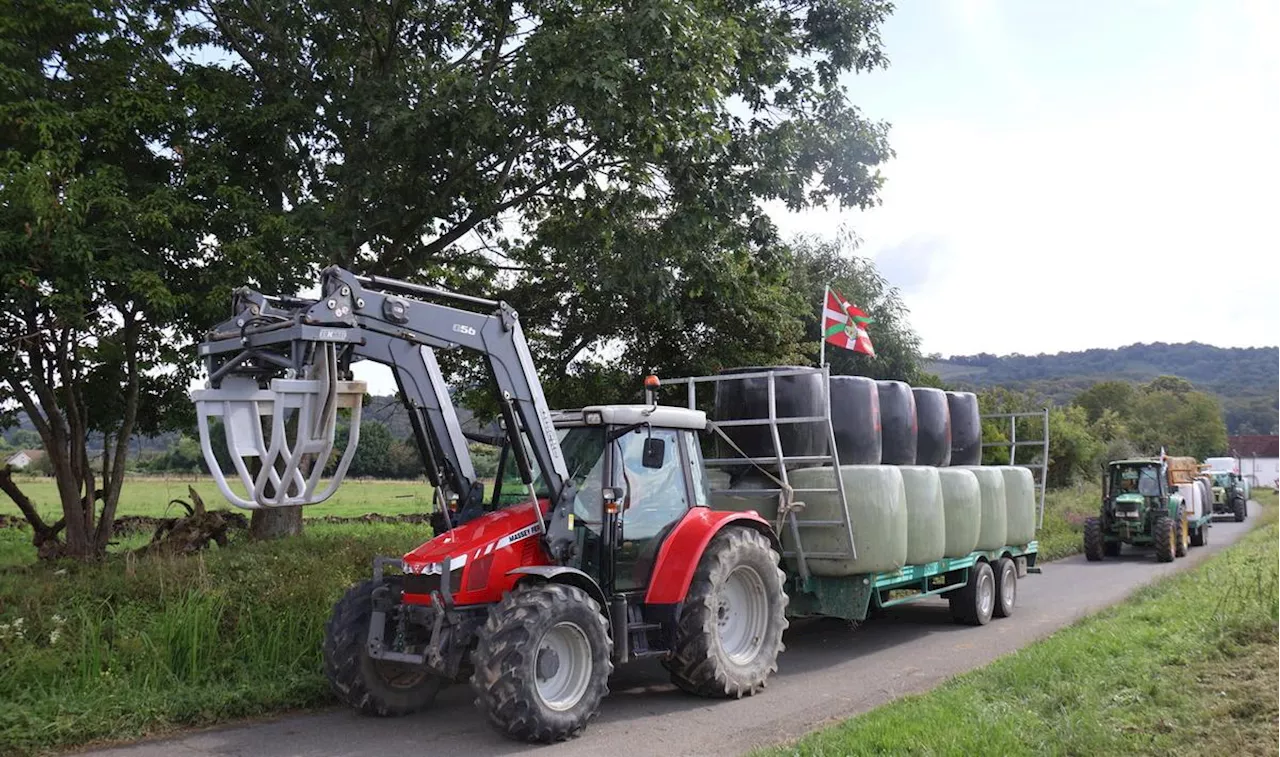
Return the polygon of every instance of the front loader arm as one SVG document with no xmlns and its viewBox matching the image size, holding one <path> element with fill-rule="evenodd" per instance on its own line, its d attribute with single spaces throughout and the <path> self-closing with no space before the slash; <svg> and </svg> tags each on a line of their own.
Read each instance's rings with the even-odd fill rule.
<svg viewBox="0 0 1280 757">
<path fill-rule="evenodd" d="M 563 560 L 573 540 L 567 522 L 575 493 L 530 352 L 515 311 L 504 304 L 390 279 L 358 276 L 337 266 L 322 271 L 320 299 L 306 300 L 268 297 L 245 289 L 236 293 L 237 316 L 216 328 L 202 348 L 213 385 L 229 374 L 269 375 L 284 371 L 303 372 L 317 342 L 337 342 L 344 370 L 354 360 L 365 359 L 391 366 L 414 426 L 415 438 L 433 484 L 447 487 L 470 502 L 480 491 L 465 439 L 433 350 L 465 348 L 484 355 L 495 394 L 504 413 L 507 440 L 527 483 L 532 483 L 533 470 L 526 458 L 522 432 L 554 504 L 547 538 L 554 554 Z M 494 309 L 487 314 L 406 296 L 425 296 Z"/>
</svg>

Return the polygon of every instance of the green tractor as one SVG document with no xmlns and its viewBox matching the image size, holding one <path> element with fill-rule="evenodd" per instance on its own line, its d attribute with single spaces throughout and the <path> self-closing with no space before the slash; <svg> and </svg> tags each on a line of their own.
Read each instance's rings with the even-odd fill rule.
<svg viewBox="0 0 1280 757">
<path fill-rule="evenodd" d="M 1103 478 L 1103 501 L 1099 517 L 1086 519 L 1084 529 L 1084 551 L 1089 562 L 1120 555 L 1123 544 L 1153 547 L 1158 561 L 1171 562 L 1177 557 L 1185 556 L 1190 545 L 1190 529 L 1182 496 L 1170 488 L 1165 463 L 1159 459 L 1111 461 Z"/>
<path fill-rule="evenodd" d="M 1227 514 L 1233 516 L 1236 522 L 1244 522 L 1247 513 L 1246 506 L 1247 499 L 1244 485 L 1234 472 L 1226 471 L 1211 471 L 1213 500 L 1212 511 L 1215 515 Z"/>
</svg>

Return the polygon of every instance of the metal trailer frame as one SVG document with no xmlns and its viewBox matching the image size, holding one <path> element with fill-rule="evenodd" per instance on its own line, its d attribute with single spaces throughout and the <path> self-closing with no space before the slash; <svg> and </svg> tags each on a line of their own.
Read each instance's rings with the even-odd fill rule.
<svg viewBox="0 0 1280 757">
<path fill-rule="evenodd" d="M 760 418 L 713 421 L 716 426 L 723 428 L 746 426 L 768 426 L 775 453 L 770 457 L 755 457 L 705 458 L 703 462 L 707 468 L 737 466 L 747 463 L 759 465 L 777 464 L 778 477 L 794 494 L 811 493 L 838 493 L 841 502 L 847 502 L 842 477 L 835 475 L 835 489 L 791 488 L 786 465 L 805 464 L 807 468 L 829 464 L 838 471 L 840 467 L 831 420 L 829 381 L 829 366 L 817 368 L 790 368 L 782 370 L 662 379 L 663 387 L 685 385 L 687 408 L 696 410 L 698 401 L 697 385 L 761 378 L 767 379 L 768 417 Z M 779 497 L 780 513 L 785 513 L 787 527 L 791 532 L 796 549 L 783 551 L 783 557 L 795 557 L 802 580 L 807 582 L 811 577 L 807 559 L 853 559 L 857 557 L 852 524 L 847 507 L 841 507 L 841 520 L 798 520 L 786 501 L 783 488 L 744 490 L 717 490 L 724 493 L 757 495 L 774 493 Z M 777 417 L 776 379 L 782 377 L 821 374 L 823 390 L 822 416 Z M 828 454 L 812 456 L 788 456 L 783 453 L 778 424 L 822 423 L 827 433 Z M 812 527 L 840 527 L 846 532 L 848 552 L 805 552 L 799 529 Z"/>
<path fill-rule="evenodd" d="M 1039 411 L 1004 413 L 996 413 L 979 416 L 983 419 L 1009 419 L 1010 436 L 1009 441 L 993 442 L 982 442 L 982 448 L 1008 448 L 1010 452 L 1010 465 L 1019 465 L 1039 472 L 1039 480 L 1036 485 L 1039 490 L 1039 508 L 1037 529 L 1043 527 L 1045 504 L 1045 494 L 1047 490 L 1047 472 L 1049 460 L 1049 411 L 1047 407 Z M 1043 419 L 1042 439 L 1018 441 L 1017 436 L 1017 421 L 1021 418 L 1033 418 L 1038 417 Z M 1020 464 L 1016 462 L 1016 453 L 1019 446 L 1041 447 L 1042 456 L 1040 463 L 1024 463 Z"/>
</svg>

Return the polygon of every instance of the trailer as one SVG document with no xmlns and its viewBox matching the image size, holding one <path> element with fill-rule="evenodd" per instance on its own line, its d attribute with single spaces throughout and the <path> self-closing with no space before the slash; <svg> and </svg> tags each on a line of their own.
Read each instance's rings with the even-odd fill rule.
<svg viewBox="0 0 1280 757">
<path fill-rule="evenodd" d="M 780 516 L 772 522 L 781 544 L 787 534 L 793 547 L 783 551 L 789 617 L 831 617 L 861 622 L 875 609 L 887 608 L 935 597 L 948 599 L 955 621 L 978 626 L 1012 613 L 1016 604 L 1017 580 L 1040 570 L 1037 564 L 1039 543 L 1034 540 L 921 564 L 905 565 L 895 571 L 836 576 L 816 575 L 809 564 L 814 560 L 857 559 L 855 535 L 858 524 L 850 517 L 842 476 L 835 475 L 832 489 L 803 489 L 789 484 L 794 470 L 829 466 L 839 472 L 840 462 L 832 420 L 829 366 L 818 368 L 790 368 L 666 379 L 662 383 L 666 390 L 678 389 L 687 408 L 707 412 L 713 404 L 701 389 L 715 389 L 726 382 L 756 379 L 767 381 L 767 408 L 755 418 L 736 413 L 732 420 L 709 418 L 709 427 L 730 448 L 736 447 L 724 430 L 744 426 L 763 428 L 772 442 L 771 455 L 753 456 L 738 451 L 726 457 L 704 449 L 704 465 L 710 470 L 753 466 L 778 485 L 774 488 L 710 488 L 713 503 L 717 495 L 777 496 Z M 778 379 L 817 374 L 825 391 L 816 414 L 787 417 L 778 410 Z M 783 448 L 784 428 L 797 425 L 816 425 L 827 438 L 825 454 L 789 455 Z M 845 506 L 838 508 L 843 518 L 826 520 L 800 519 L 797 505 L 804 494 L 835 494 Z M 843 535 L 843 548 L 832 551 L 808 548 L 814 539 L 805 537 L 822 528 Z"/>
</svg>

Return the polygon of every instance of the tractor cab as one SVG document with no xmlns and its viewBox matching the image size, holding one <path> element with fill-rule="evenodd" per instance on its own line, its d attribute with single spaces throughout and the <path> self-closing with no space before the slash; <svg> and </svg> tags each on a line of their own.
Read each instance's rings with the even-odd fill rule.
<svg viewBox="0 0 1280 757">
<path fill-rule="evenodd" d="M 1103 488 L 1107 493 L 1104 514 L 1115 520 L 1144 522 L 1150 512 L 1164 509 L 1164 501 L 1168 494 L 1161 464 L 1157 461 L 1120 461 L 1111 463 Z"/>
<path fill-rule="evenodd" d="M 568 524 L 575 537 L 574 566 L 597 579 L 605 593 L 635 591 L 646 587 L 657 551 L 665 538 L 692 507 L 708 505 L 709 495 L 698 436 L 707 426 L 706 414 L 682 408 L 647 405 L 603 405 L 574 410 L 552 411 L 552 421 L 577 492 Z M 522 483 L 515 465 L 504 451 L 492 498 L 493 508 L 529 501 L 529 486 Z M 536 491 L 543 485 L 539 476 L 532 485 Z"/>
</svg>

